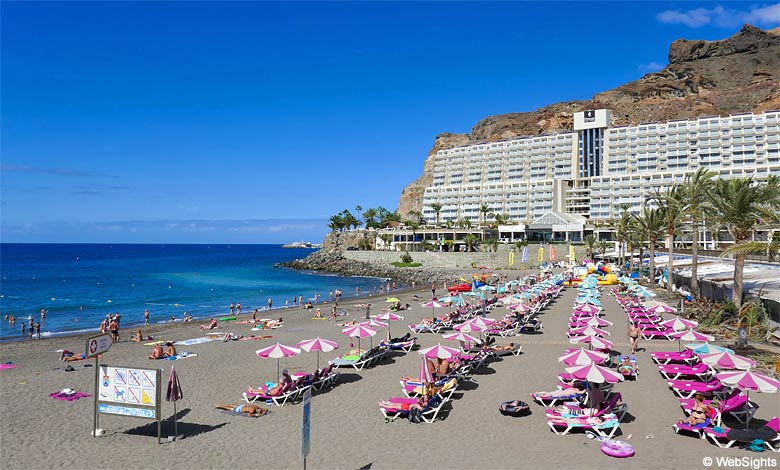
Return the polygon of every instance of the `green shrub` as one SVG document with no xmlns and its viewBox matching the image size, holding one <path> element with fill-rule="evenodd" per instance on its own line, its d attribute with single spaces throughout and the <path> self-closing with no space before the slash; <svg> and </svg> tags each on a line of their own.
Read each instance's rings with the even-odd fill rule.
<svg viewBox="0 0 780 470">
<path fill-rule="evenodd" d="M 411 256 L 408 252 L 406 252 L 402 255 L 401 256 L 401 262 L 405 264 L 413 263 L 413 259 Z"/>
<path fill-rule="evenodd" d="M 412 262 L 408 263 L 400 262 L 393 262 L 392 265 L 399 268 L 408 267 L 418 267 L 422 266 L 422 263 L 418 262 Z"/>
</svg>

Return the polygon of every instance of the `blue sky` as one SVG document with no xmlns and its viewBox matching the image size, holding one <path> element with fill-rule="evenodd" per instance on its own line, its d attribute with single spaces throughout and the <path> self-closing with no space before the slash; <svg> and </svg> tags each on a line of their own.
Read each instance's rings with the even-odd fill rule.
<svg viewBox="0 0 780 470">
<path fill-rule="evenodd" d="M 8 242 L 133 242 L 274 243 L 303 239 L 321 241 L 329 215 L 357 206 L 396 208 L 401 190 L 419 174 L 437 133 L 468 132 L 475 123 L 488 115 L 527 111 L 562 100 L 585 99 L 666 66 L 668 45 L 677 38 L 716 40 L 731 36 L 746 22 L 769 29 L 780 24 L 780 5 L 769 3 L 689 2 L 349 3 L 230 3 L 2 2 L 0 137 L 2 240 Z"/>
</svg>

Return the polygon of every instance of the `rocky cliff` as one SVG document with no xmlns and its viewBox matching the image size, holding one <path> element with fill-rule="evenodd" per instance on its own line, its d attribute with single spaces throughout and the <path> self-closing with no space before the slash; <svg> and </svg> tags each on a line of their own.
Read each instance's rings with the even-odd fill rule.
<svg viewBox="0 0 780 470">
<path fill-rule="evenodd" d="M 423 191 L 432 181 L 433 157 L 438 150 L 483 141 L 493 141 L 573 130 L 573 113 L 581 110 L 607 108 L 612 110 L 613 125 L 636 124 L 640 122 L 695 118 L 704 115 L 726 115 L 739 112 L 760 112 L 770 109 L 780 109 L 780 29 L 766 31 L 746 24 L 736 35 L 720 41 L 677 40 L 669 47 L 669 65 L 659 72 L 648 74 L 635 81 L 596 95 L 589 101 L 572 101 L 553 104 L 531 112 L 513 113 L 487 117 L 476 124 L 469 134 L 455 134 L 445 133 L 438 135 L 425 163 L 422 175 L 403 190 L 397 210 L 404 216 L 411 210 L 421 211 Z"/>
</svg>

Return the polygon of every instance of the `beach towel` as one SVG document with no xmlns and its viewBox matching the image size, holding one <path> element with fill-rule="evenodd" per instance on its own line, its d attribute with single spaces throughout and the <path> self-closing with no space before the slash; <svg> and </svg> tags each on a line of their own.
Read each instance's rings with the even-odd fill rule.
<svg viewBox="0 0 780 470">
<path fill-rule="evenodd" d="M 71 389 L 64 389 L 59 391 L 49 394 L 49 396 L 57 400 L 68 401 L 74 401 L 86 397 L 92 396 L 83 392 L 78 392 Z"/>
<path fill-rule="evenodd" d="M 236 320 L 236 317 L 232 316 L 234 317 L 223 317 L 218 319 L 218 320 L 223 322 L 228 321 L 232 321 Z"/>
<path fill-rule="evenodd" d="M 163 344 L 167 342 L 162 340 L 160 341 L 156 341 L 145 343 L 144 342 L 144 346 L 153 346 L 159 344 Z"/>
<path fill-rule="evenodd" d="M 238 413 L 233 411 L 225 410 L 218 410 L 224 414 L 228 414 L 232 416 L 241 416 L 249 418 L 255 418 L 262 417 L 260 416 L 251 416 L 245 413 Z M 267 411 L 262 416 L 265 416 L 271 413 L 271 411 L 267 409 L 266 408 Z"/>
<path fill-rule="evenodd" d="M 260 340 L 269 339 L 273 337 L 268 335 L 264 336 L 257 336 L 251 335 L 253 336 L 247 336 L 240 338 L 239 337 L 239 341 L 252 340 Z"/>
<path fill-rule="evenodd" d="M 253 324 L 257 322 L 250 319 L 247 319 L 237 323 L 241 324 Z"/>
<path fill-rule="evenodd" d="M 0 370 L 5 369 L 11 369 L 16 367 L 16 365 L 12 364 L 0 364 Z"/>
<path fill-rule="evenodd" d="M 179 341 L 176 342 L 175 345 L 187 346 L 191 345 L 200 344 L 218 339 L 222 336 L 221 334 L 218 336 L 209 336 Z"/>
<path fill-rule="evenodd" d="M 176 360 L 188 358 L 195 357 L 198 355 L 196 354 L 186 352 L 182 352 L 174 356 L 166 357 L 161 359 L 170 360 Z"/>
</svg>

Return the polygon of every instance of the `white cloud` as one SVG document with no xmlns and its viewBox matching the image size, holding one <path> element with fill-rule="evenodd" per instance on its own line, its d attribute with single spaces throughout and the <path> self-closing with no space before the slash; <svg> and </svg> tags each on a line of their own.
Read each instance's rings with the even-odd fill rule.
<svg viewBox="0 0 780 470">
<path fill-rule="evenodd" d="M 665 66 L 656 62 L 653 62 L 655 61 L 644 64 L 640 64 L 638 67 L 639 70 L 643 72 L 648 73 L 656 72 L 662 70 Z"/>
<path fill-rule="evenodd" d="M 735 28 L 747 23 L 757 26 L 774 28 L 780 24 L 780 4 L 761 5 L 754 5 L 747 11 L 725 8 L 719 5 L 713 8 L 699 8 L 685 11 L 677 10 L 669 10 L 659 13 L 655 16 L 659 22 L 669 24 L 683 24 L 692 28 L 707 26 L 722 28 Z"/>
</svg>

